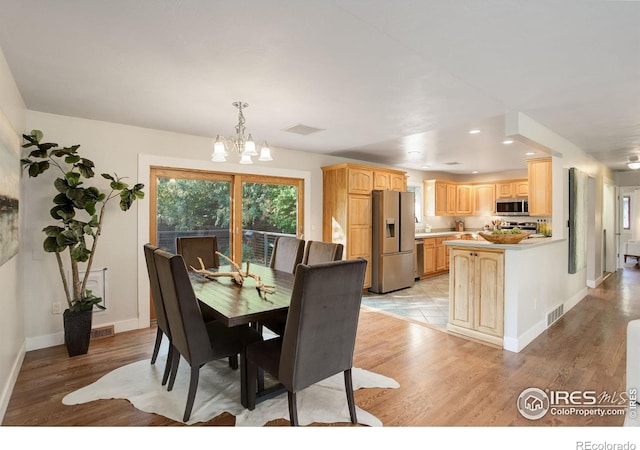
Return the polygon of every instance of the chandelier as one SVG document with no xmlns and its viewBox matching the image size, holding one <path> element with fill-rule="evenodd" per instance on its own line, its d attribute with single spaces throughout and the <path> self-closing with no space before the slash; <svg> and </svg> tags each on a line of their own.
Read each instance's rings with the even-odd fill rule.
<svg viewBox="0 0 640 450">
<path fill-rule="evenodd" d="M 626 163 L 629 169 L 635 170 L 640 169 L 640 161 L 638 160 L 638 156 L 633 155 L 635 156 L 629 156 L 629 161 Z"/>
<path fill-rule="evenodd" d="M 214 149 L 211 160 L 214 162 L 226 162 L 229 153 L 236 153 L 240 158 L 239 164 L 253 164 L 252 156 L 258 156 L 256 145 L 250 133 L 245 138 L 245 119 L 243 113 L 243 108 L 250 106 L 246 103 L 239 101 L 231 104 L 238 109 L 238 123 L 235 127 L 236 134 L 235 137 L 227 138 L 217 135 L 214 143 Z M 272 161 L 270 150 L 265 141 L 261 148 L 258 161 Z"/>
</svg>

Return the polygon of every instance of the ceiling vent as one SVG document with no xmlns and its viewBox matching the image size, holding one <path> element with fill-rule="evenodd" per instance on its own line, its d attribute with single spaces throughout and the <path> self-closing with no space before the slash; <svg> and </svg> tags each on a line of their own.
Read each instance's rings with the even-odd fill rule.
<svg viewBox="0 0 640 450">
<path fill-rule="evenodd" d="M 317 128 L 301 124 L 299 124 L 290 128 L 282 130 L 283 131 L 292 133 L 305 136 L 322 131 L 325 131 L 325 129 Z"/>
<path fill-rule="evenodd" d="M 452 162 L 448 162 L 444 163 L 446 165 L 452 166 L 454 165 L 458 165 L 462 163 L 458 162 L 455 162 L 456 161 Z"/>
</svg>

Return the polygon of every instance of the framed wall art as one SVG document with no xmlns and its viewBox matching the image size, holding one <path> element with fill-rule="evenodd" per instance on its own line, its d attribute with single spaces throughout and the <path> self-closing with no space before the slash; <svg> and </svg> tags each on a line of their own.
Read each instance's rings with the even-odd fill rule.
<svg viewBox="0 0 640 450">
<path fill-rule="evenodd" d="M 19 200 L 20 164 L 18 155 L 9 149 L 0 138 L 0 267 L 18 253 L 19 231 Z"/>
</svg>

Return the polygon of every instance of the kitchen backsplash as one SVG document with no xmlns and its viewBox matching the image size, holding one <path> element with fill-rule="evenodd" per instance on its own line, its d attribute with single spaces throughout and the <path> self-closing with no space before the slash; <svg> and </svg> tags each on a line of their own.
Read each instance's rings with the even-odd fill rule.
<svg viewBox="0 0 640 450">
<path fill-rule="evenodd" d="M 429 232 L 428 228 L 431 228 L 430 232 L 447 231 L 456 231 L 456 221 L 464 221 L 464 230 L 475 231 L 482 230 L 485 225 L 491 224 L 492 221 L 499 219 L 510 222 L 536 222 L 537 218 L 532 218 L 528 216 L 517 217 L 517 216 L 504 217 L 500 216 L 462 216 L 458 217 L 452 216 L 436 216 L 432 217 L 423 217 L 422 221 L 415 224 L 416 233 Z"/>
</svg>

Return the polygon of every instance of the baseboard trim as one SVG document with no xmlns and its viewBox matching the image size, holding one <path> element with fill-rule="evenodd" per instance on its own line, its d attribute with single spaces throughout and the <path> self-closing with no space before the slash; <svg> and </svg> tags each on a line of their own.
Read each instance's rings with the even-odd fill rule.
<svg viewBox="0 0 640 450">
<path fill-rule="evenodd" d="M 26 338 L 26 351 L 30 351 L 62 345 L 64 344 L 64 332 L 60 330 L 60 332 L 52 334 Z M 119 322 L 99 324 L 94 324 L 94 327 L 99 327 L 113 325 L 116 334 L 119 333 L 139 329 L 137 319 L 132 319 Z"/>
<path fill-rule="evenodd" d="M 546 330 L 546 320 L 541 320 L 522 334 L 516 338 L 510 337 L 504 337 L 503 344 L 505 349 L 517 353 L 521 351 L 541 334 Z"/>
<path fill-rule="evenodd" d="M 2 393 L 0 397 L 0 424 L 3 423 L 10 399 L 22 365 L 26 352 L 26 342 L 24 342 L 19 351 L 9 373 L 7 383 L 3 386 Z"/>
<path fill-rule="evenodd" d="M 595 280 L 587 280 L 586 283 L 587 287 L 590 288 L 595 288 L 601 284 L 604 280 L 604 278 L 602 275 Z"/>
<path fill-rule="evenodd" d="M 548 327 L 545 318 L 534 325 L 517 337 L 505 337 L 503 341 L 504 349 L 514 352 L 520 352 L 529 344 L 544 332 Z M 588 295 L 588 288 L 585 287 L 564 302 L 564 311 L 562 317 Z"/>
</svg>

